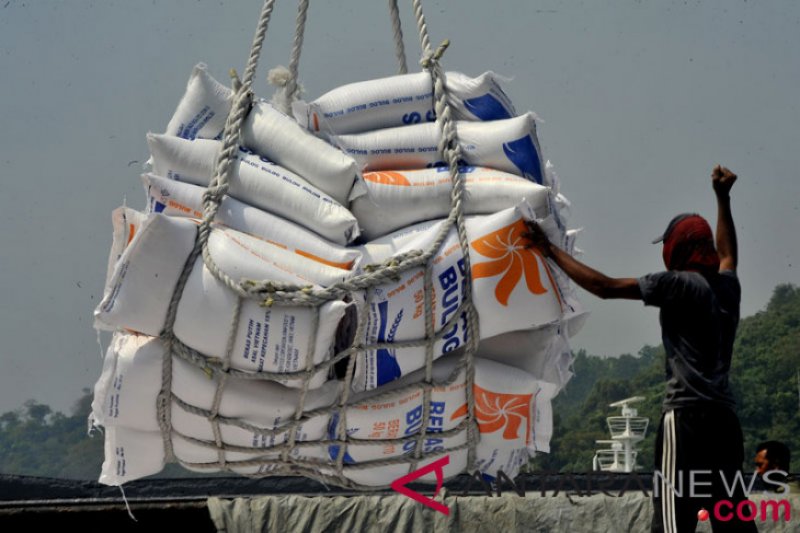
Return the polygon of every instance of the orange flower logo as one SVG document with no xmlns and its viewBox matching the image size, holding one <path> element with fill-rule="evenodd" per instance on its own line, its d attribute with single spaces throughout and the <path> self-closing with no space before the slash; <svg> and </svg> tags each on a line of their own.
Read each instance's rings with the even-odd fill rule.
<svg viewBox="0 0 800 533">
<path fill-rule="evenodd" d="M 400 186 L 410 186 L 411 184 L 403 174 L 399 172 L 389 171 L 380 171 L 376 172 L 363 173 L 363 178 L 368 181 L 381 184 Z"/>
<path fill-rule="evenodd" d="M 478 253 L 493 260 L 477 264 L 472 267 L 472 275 L 474 279 L 503 275 L 495 289 L 496 298 L 503 306 L 507 306 L 509 297 L 524 274 L 527 287 L 532 294 L 544 294 L 548 290 L 543 286 L 540 276 L 538 257 L 542 257 L 537 250 L 530 248 L 525 248 L 523 235 L 528 231 L 523 219 L 520 219 L 514 223 L 477 239 L 471 243 L 471 247 Z M 546 270 L 548 265 L 543 265 Z"/>
<path fill-rule="evenodd" d="M 526 445 L 529 441 L 531 432 L 530 423 L 530 405 L 533 394 L 506 394 L 489 391 L 474 384 L 475 415 L 478 423 L 480 433 L 493 433 L 503 429 L 502 437 L 506 440 L 515 440 L 519 438 L 519 431 L 524 421 Z M 451 420 L 467 415 L 468 411 L 466 403 L 453 413 Z"/>
</svg>

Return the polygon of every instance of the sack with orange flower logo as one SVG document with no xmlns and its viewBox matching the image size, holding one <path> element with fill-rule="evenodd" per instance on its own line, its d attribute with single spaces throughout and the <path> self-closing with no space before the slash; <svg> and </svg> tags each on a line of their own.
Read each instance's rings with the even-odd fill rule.
<svg viewBox="0 0 800 533">
<path fill-rule="evenodd" d="M 331 90 L 310 103 L 300 101 L 293 103 L 292 112 L 298 123 L 314 132 L 326 132 L 345 134 L 418 123 L 435 121 L 432 80 L 428 72 L 420 72 L 352 83 Z M 449 102 L 455 118 L 462 120 L 473 120 L 486 121 L 510 118 L 516 115 L 513 105 L 498 84 L 498 76 L 489 71 L 474 79 L 457 72 L 447 72 L 445 78 Z"/>
<path fill-rule="evenodd" d="M 487 122 L 458 121 L 457 128 L 464 164 L 492 168 L 517 175 L 540 184 L 549 186 L 536 132 L 536 118 L 532 112 L 518 117 Z M 366 133 L 334 136 L 332 141 L 356 159 L 362 171 L 417 169 L 445 165 L 440 159 L 438 146 L 440 134 L 436 123 L 428 123 L 371 131 Z"/>
<path fill-rule="evenodd" d="M 352 201 L 350 208 L 357 219 L 366 239 L 374 239 L 414 223 L 446 217 L 450 211 L 452 186 L 447 166 L 427 169 L 387 171 L 375 171 L 362 174 L 368 192 Z M 538 218 L 543 218 L 549 214 L 549 189 L 536 183 L 502 171 L 481 167 L 462 167 L 461 171 L 465 176 L 464 213 L 469 215 L 490 214 L 515 206 L 524 198 L 534 209 Z"/>
<path fill-rule="evenodd" d="M 531 451 L 542 451 L 549 445 L 552 423 L 550 400 L 553 395 L 553 388 L 527 373 L 493 361 L 476 358 L 474 390 L 475 410 L 480 436 L 476 452 L 477 464 L 482 473 L 494 477 L 500 469 L 512 477 L 527 460 Z M 381 397 L 373 401 L 374 393 L 358 393 L 346 411 L 348 436 L 356 443 L 360 440 L 394 439 L 416 434 L 420 431 L 423 415 L 422 392 L 418 389 L 400 391 L 387 397 L 384 393 L 395 388 L 422 381 L 425 373 L 418 371 L 380 389 Z M 467 414 L 464 375 L 462 370 L 451 385 L 436 387 L 432 390 L 427 431 L 436 433 L 457 428 Z M 395 457 L 413 452 L 416 441 L 409 441 L 405 445 L 357 446 L 348 445 L 345 456 L 345 464 L 352 464 L 387 457 Z M 425 452 L 445 451 L 463 443 L 464 436 L 459 432 L 445 439 L 430 437 L 423 442 Z M 460 358 L 455 354 L 435 361 L 433 369 L 433 380 L 444 381 L 455 368 Z M 374 484 L 400 468 L 381 466 L 365 470 L 359 479 L 368 479 Z M 327 438 L 336 438 L 339 417 L 333 415 Z M 338 457 L 339 447 L 335 445 L 328 448 L 332 458 Z"/>
<path fill-rule="evenodd" d="M 301 225 L 337 244 L 347 244 L 360 234 L 355 217 L 340 203 L 293 172 L 249 151 L 240 148 L 237 158 L 232 163 L 233 167 L 228 192 L 231 197 Z M 156 175 L 174 180 L 207 187 L 214 173 L 216 157 L 222 143 L 218 141 L 199 139 L 192 141 L 166 135 L 148 134 L 147 139 L 152 157 L 153 170 Z"/>
<path fill-rule="evenodd" d="M 95 312 L 96 324 L 107 329 L 123 328 L 154 336 L 159 335 L 163 328 L 171 296 L 195 241 L 197 222 L 191 219 L 152 214 L 142 225 L 117 262 L 107 291 Z M 250 371 L 294 372 L 305 369 L 307 353 L 311 350 L 313 362 L 317 365 L 330 356 L 337 328 L 349 305 L 339 300 L 328 301 L 319 308 L 282 306 L 264 309 L 257 300 L 243 300 L 239 321 L 234 336 L 231 364 L 233 368 Z M 269 279 L 307 286 L 326 286 L 349 277 L 353 272 L 333 267 L 293 253 L 254 237 L 230 229 L 215 227 L 209 238 L 209 253 L 220 268 L 235 279 Z M 236 304 L 236 294 L 209 272 L 201 258 L 196 261 L 179 303 L 173 330 L 178 339 L 192 348 L 213 357 L 224 357 Z M 320 371 L 311 379 L 311 387 L 319 387 L 327 378 L 327 371 Z M 314 346 L 310 344 L 317 311 L 320 315 Z M 299 379 L 286 382 L 289 386 L 301 386 Z"/>
<path fill-rule="evenodd" d="M 528 230 L 518 208 L 510 208 L 488 216 L 476 216 L 465 219 L 470 245 L 473 300 L 479 315 L 481 339 L 511 331 L 528 329 L 557 322 L 562 316 L 561 298 L 548 264 L 537 250 L 526 248 L 522 235 Z M 368 289 L 363 295 L 370 300 L 364 340 L 366 344 L 399 342 L 424 338 L 424 288 L 423 269 L 419 268 L 403 272 L 397 280 Z M 434 358 L 463 346 L 465 339 L 465 316 L 457 311 L 463 299 L 465 267 L 455 228 L 452 228 L 434 260 L 433 275 L 434 319 L 437 331 L 446 331 L 434 345 Z M 425 347 L 375 349 L 359 354 L 353 386 L 355 390 L 370 390 L 422 367 L 425 362 Z M 363 246 L 364 264 L 380 263 L 397 253 L 429 249 L 441 226 L 440 222 L 429 225 L 421 224 L 418 231 L 402 231 L 403 238 L 390 235 Z"/>
</svg>

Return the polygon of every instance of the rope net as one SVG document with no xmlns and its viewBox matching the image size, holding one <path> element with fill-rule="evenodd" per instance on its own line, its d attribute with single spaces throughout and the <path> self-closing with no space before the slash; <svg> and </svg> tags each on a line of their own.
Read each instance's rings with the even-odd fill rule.
<svg viewBox="0 0 800 533">
<path fill-rule="evenodd" d="M 253 95 L 253 79 L 276 0 L 264 2 L 243 77 L 231 71 L 231 87 L 221 84 L 198 63 L 164 134 L 147 134 L 152 170 L 142 175 L 148 204 L 144 213 L 123 206 L 113 212 L 114 233 L 103 300 L 95 310 L 96 328 L 116 331 L 95 388 L 90 423 L 107 427 L 101 483 L 116 485 L 160 471 L 170 461 L 196 471 L 221 471 L 250 476 L 299 475 L 354 489 L 378 488 L 424 466 L 438 477 L 478 471 L 486 478 L 515 475 L 533 453 L 548 452 L 552 428 L 552 399 L 571 376 L 568 335 L 581 325 L 583 310 L 563 274 L 525 241 L 526 220 L 537 220 L 553 242 L 572 254 L 575 232 L 562 225 L 559 210 L 570 205 L 558 192 L 558 178 L 541 157 L 534 113 L 518 114 L 491 71 L 473 79 L 459 72 L 444 73 L 440 61 L 450 43 L 432 46 L 420 0 L 410 2 L 422 49 L 422 72 L 343 85 L 311 102 L 301 101 L 297 79 L 309 1 L 299 0 L 289 66 L 270 70 L 267 81 L 278 87 L 270 103 Z M 407 71 L 398 1 L 389 1 L 399 68 Z"/>
<path fill-rule="evenodd" d="M 251 476 L 298 475 L 353 489 L 376 489 L 375 484 L 367 487 L 346 477 L 345 469 L 357 470 L 389 465 L 408 465 L 408 471 L 415 470 L 419 463 L 462 450 L 467 452 L 466 470 L 474 471 L 475 449 L 479 436 L 473 407 L 474 357 L 479 339 L 478 314 L 472 301 L 470 255 L 464 216 L 465 177 L 460 173 L 461 150 L 440 60 L 449 43 L 432 48 L 420 0 L 412 1 L 423 53 L 421 66 L 431 75 L 440 155 L 449 167 L 451 184 L 451 210 L 430 248 L 396 255 L 381 265 L 368 265 L 362 272 L 344 281 L 319 289 L 267 280 L 236 279 L 219 267 L 209 251 L 209 237 L 221 202 L 227 193 L 233 165 L 239 147 L 243 122 L 253 103 L 252 83 L 275 0 L 267 0 L 262 8 L 247 65 L 241 80 L 232 72 L 232 108 L 226 122 L 214 175 L 203 197 L 203 217 L 197 229 L 196 242 L 174 290 L 161 337 L 167 350 L 163 360 L 161 391 L 157 402 L 158 421 L 168 461 L 177 462 L 190 469 L 241 473 L 245 468 Z M 407 392 L 422 394 L 422 416 L 417 433 L 402 437 L 367 440 L 358 438 L 358 446 L 398 446 L 413 453 L 357 463 L 345 461 L 354 440 L 347 435 L 348 409 L 361 405 L 351 397 L 357 355 L 373 349 L 425 347 L 424 377 L 421 381 L 369 396 L 369 403 Z M 249 299 L 266 306 L 301 306 L 312 310 L 312 332 L 302 370 L 293 372 L 250 372 L 231 368 L 232 351 L 243 302 Z M 209 272 L 236 294 L 237 301 L 224 356 L 212 358 L 180 342 L 173 331 L 178 305 L 192 269 L 200 256 Z M 424 271 L 424 295 L 425 337 L 413 341 L 365 344 L 365 330 L 371 302 L 369 289 L 390 281 L 413 268 Z M 227 386 L 234 380 L 300 382 L 298 400 L 293 416 L 279 427 L 262 427 L 220 414 L 220 408 Z M 433 270 L 435 256 L 452 230 L 456 230 L 464 264 L 464 295 L 455 313 L 437 332 L 435 328 Z M 329 359 L 315 365 L 314 352 L 322 305 L 333 300 L 355 301 L 354 292 L 365 291 L 366 297 L 357 306 L 356 320 L 347 344 Z M 186 402 L 173 393 L 173 357 L 189 362 L 215 378 L 216 388 L 211 409 L 203 409 Z M 455 428 L 445 431 L 431 430 L 431 393 L 437 387 L 452 385 L 459 379 L 465 383 L 467 414 Z M 466 339 L 461 357 L 446 381 L 436 381 L 433 374 L 434 344 L 459 321 L 465 321 Z M 344 365 L 344 373 L 339 382 L 338 395 L 332 406 L 306 410 L 310 379 L 321 372 L 326 374 Z M 280 90 L 280 107 L 288 108 L 298 92 L 297 75 L 308 1 L 300 0 L 288 79 Z M 173 408 L 206 418 L 212 426 L 213 440 L 202 440 L 182 434 L 171 425 Z M 303 442 L 298 435 L 303 423 L 318 415 L 329 415 L 336 432 L 323 441 Z M 216 451 L 218 461 L 201 463 L 181 461 L 172 451 L 175 438 Z M 267 447 L 244 447 L 226 443 L 223 436 L 226 427 L 241 428 L 275 443 Z M 397 1 L 389 0 L 400 72 L 407 71 Z M 465 442 L 459 445 L 425 451 L 427 440 L 466 434 Z M 305 456 L 303 450 L 322 445 L 332 452 L 329 460 Z M 249 458 L 232 460 L 230 454 L 247 453 Z"/>
</svg>

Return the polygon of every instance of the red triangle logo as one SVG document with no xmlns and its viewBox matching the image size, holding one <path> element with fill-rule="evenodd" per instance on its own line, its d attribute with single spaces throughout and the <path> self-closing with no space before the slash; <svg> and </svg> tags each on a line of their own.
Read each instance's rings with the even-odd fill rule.
<svg viewBox="0 0 800 533">
<path fill-rule="evenodd" d="M 395 480 L 391 484 L 392 489 L 418 502 L 446 515 L 449 515 L 449 508 L 443 504 L 419 493 L 407 487 L 406 485 L 432 472 L 435 472 L 437 482 L 434 497 L 439 493 L 443 483 L 443 467 L 449 464 L 449 455 L 447 455 L 429 464 Z"/>
</svg>

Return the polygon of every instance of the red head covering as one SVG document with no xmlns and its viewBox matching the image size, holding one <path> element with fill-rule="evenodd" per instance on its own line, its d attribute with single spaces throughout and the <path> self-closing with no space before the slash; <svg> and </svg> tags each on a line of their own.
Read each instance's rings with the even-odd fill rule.
<svg viewBox="0 0 800 533">
<path fill-rule="evenodd" d="M 710 226 L 704 218 L 696 214 L 684 214 L 676 217 L 671 221 L 662 238 L 664 243 L 662 256 L 667 270 L 694 270 L 703 273 L 714 273 L 719 270 L 720 262 L 719 257 L 715 248 L 713 234 Z"/>
</svg>

